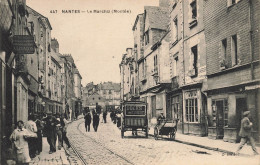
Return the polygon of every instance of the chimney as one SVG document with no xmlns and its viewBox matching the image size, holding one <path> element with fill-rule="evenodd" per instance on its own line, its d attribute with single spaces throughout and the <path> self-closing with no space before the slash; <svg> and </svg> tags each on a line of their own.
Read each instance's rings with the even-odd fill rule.
<svg viewBox="0 0 260 165">
<path fill-rule="evenodd" d="M 126 50 L 128 58 L 129 57 L 133 56 L 132 55 L 132 48 L 127 48 Z"/>
<path fill-rule="evenodd" d="M 56 52 L 54 53 L 59 53 L 59 44 L 57 40 L 58 39 L 53 38 L 55 39 L 51 39 L 51 48 Z"/>
<path fill-rule="evenodd" d="M 168 8 L 169 6 L 169 0 L 159 0 L 159 7 L 164 7 Z"/>
</svg>

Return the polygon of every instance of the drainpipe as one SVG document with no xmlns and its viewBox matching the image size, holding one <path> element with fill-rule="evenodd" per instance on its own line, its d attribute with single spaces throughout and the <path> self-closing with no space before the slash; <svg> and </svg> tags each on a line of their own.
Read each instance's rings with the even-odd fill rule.
<svg viewBox="0 0 260 165">
<path fill-rule="evenodd" d="M 183 82 L 185 85 L 185 67 L 184 52 L 184 0 L 182 0 L 182 18 L 183 16 L 182 24 L 182 28 L 183 32 L 182 33 L 182 43 L 183 45 L 182 44 L 183 59 L 183 69 L 184 75 Z M 185 113 L 182 113 L 182 133 L 184 133 L 184 116 L 183 114 Z M 183 94 L 183 104 L 184 106 L 184 101 L 185 97 L 184 97 L 185 95 Z M 184 109 L 183 105 L 182 107 L 182 111 Z M 189 124 L 188 126 L 188 132 L 189 130 Z"/>
<path fill-rule="evenodd" d="M 255 76 L 254 78 L 253 68 L 254 69 L 253 62 L 254 58 L 253 60 L 253 39 L 251 38 L 253 38 L 252 34 L 253 36 L 252 23 L 253 22 L 252 19 L 253 19 L 251 14 L 252 6 L 252 2 L 253 1 L 249 0 L 249 24 L 250 28 L 249 26 L 250 30 L 250 49 L 251 65 L 251 80 L 254 80 Z"/>
</svg>

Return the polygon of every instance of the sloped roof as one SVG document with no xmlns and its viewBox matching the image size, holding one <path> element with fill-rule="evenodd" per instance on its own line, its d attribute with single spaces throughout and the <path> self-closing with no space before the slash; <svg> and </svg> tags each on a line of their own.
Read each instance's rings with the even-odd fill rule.
<svg viewBox="0 0 260 165">
<path fill-rule="evenodd" d="M 106 89 L 104 90 L 109 90 L 120 91 L 120 84 L 118 83 L 109 82 L 105 82 L 101 84 L 100 85 L 100 89 L 102 90 Z"/>
<path fill-rule="evenodd" d="M 146 14 L 146 18 L 150 19 L 149 20 L 150 28 L 165 30 L 167 30 L 167 27 L 169 23 L 169 12 L 167 8 L 154 6 L 145 6 L 144 9 Z"/>
<path fill-rule="evenodd" d="M 48 25 L 51 31 L 52 29 L 52 27 L 50 23 L 48 18 L 44 16 L 30 7 L 27 5 L 26 4 L 27 10 L 29 10 L 35 15 L 36 15 L 40 16 L 41 20 L 46 24 L 47 24 L 47 27 Z"/>
</svg>

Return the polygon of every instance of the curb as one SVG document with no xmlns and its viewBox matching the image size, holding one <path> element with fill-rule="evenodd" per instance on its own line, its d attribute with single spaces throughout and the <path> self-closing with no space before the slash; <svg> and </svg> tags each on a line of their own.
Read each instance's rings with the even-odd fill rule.
<svg viewBox="0 0 260 165">
<path fill-rule="evenodd" d="M 180 143 L 193 146 L 206 149 L 215 151 L 220 152 L 224 153 L 223 154 L 224 156 L 226 152 L 226 155 L 233 156 L 243 156 L 250 157 L 251 155 L 246 154 L 242 154 L 236 155 L 235 152 L 230 151 L 214 147 L 211 147 L 207 146 L 194 143 L 190 142 L 188 142 L 180 140 L 175 139 L 174 141 Z M 154 137 L 154 135 L 152 134 L 147 134 L 150 136 Z"/>
</svg>

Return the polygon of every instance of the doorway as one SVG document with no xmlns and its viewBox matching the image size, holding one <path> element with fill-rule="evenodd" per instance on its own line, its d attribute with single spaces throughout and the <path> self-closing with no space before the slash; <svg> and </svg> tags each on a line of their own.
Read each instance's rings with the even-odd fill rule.
<svg viewBox="0 0 260 165">
<path fill-rule="evenodd" d="M 151 97 L 151 104 L 152 106 L 151 105 L 152 111 L 152 117 L 156 117 L 156 95 L 155 95 Z"/>
<path fill-rule="evenodd" d="M 236 101 L 236 118 L 237 134 L 238 134 L 240 129 L 241 123 L 241 121 L 243 117 L 243 112 L 247 110 L 247 103 L 246 98 L 237 98 Z M 240 139 L 238 138 L 237 141 L 237 143 Z M 238 137 L 239 137 L 240 136 L 236 136 Z"/>
<path fill-rule="evenodd" d="M 224 127 L 227 125 L 228 121 L 228 103 L 227 99 L 222 99 L 220 100 L 213 100 L 213 108 L 215 113 L 213 113 L 213 118 L 214 116 L 213 122 L 215 122 L 216 130 L 216 138 L 219 139 L 223 139 L 224 135 Z"/>
</svg>

